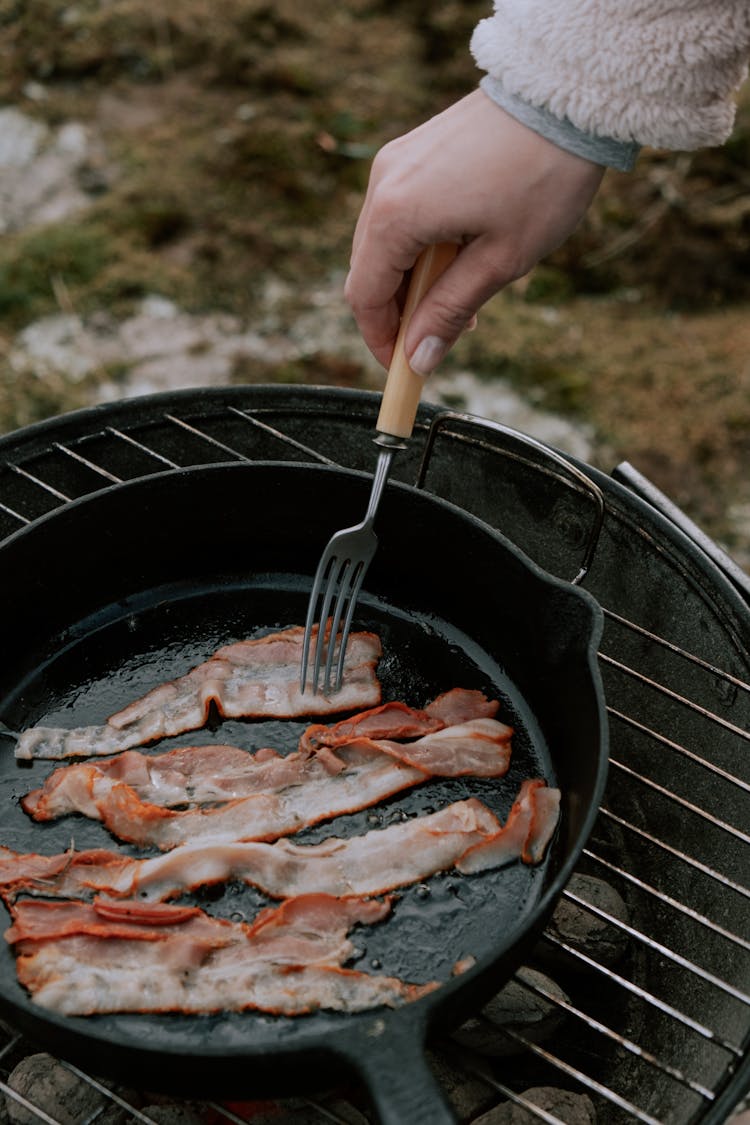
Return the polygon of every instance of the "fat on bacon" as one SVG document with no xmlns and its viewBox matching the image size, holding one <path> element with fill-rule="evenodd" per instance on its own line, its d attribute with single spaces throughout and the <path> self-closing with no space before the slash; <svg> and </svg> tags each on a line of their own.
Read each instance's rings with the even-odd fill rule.
<svg viewBox="0 0 750 1125">
<path fill-rule="evenodd" d="M 378 635 L 366 632 L 351 633 L 347 647 L 341 689 L 332 695 L 299 690 L 299 676 L 304 628 L 294 627 L 264 637 L 237 642 L 218 649 L 210 658 L 181 677 L 158 686 L 111 717 L 102 725 L 66 729 L 37 726 L 20 733 L 15 752 L 17 759 L 55 759 L 109 755 L 204 726 L 212 703 L 224 718 L 257 717 L 293 718 L 305 715 L 331 715 L 341 711 L 376 706 L 381 700 L 381 689 L 375 670 L 382 651 Z"/>
<path fill-rule="evenodd" d="M 154 845 L 165 851 L 190 841 L 221 842 L 276 839 L 335 816 L 367 808 L 392 795 L 434 777 L 502 777 L 509 769 L 511 729 L 496 720 L 483 718 L 448 727 L 410 743 L 357 739 L 333 749 L 325 747 L 311 755 L 300 752 L 274 761 L 264 758 L 260 766 L 267 788 L 221 804 L 178 810 L 143 801 L 131 785 L 93 764 L 68 767 L 57 780 L 52 774 L 49 793 L 32 792 L 21 802 L 28 813 L 40 820 L 49 819 L 63 801 L 75 803 L 76 810 L 98 819 L 119 839 L 142 845 Z M 209 770 L 218 755 L 206 748 Z M 253 756 L 247 755 L 247 769 L 252 772 Z"/>
<path fill-rule="evenodd" d="M 309 891 L 345 897 L 381 894 L 423 880 L 436 873 L 455 867 L 466 874 L 501 866 L 519 859 L 526 863 L 540 863 L 559 818 L 559 792 L 538 779 L 524 783 L 504 825 L 480 800 L 472 798 L 454 803 L 432 813 L 346 839 L 332 837 L 318 844 L 304 845 L 282 839 L 274 843 L 242 843 L 211 845 L 183 845 L 167 854 L 146 859 L 136 859 L 106 850 L 73 851 L 54 856 L 26 855 L 0 848 L 0 893 L 7 903 L 24 894 L 78 898 L 100 893 L 149 901 L 162 901 L 199 887 L 236 880 L 249 883 L 273 898 L 289 898 Z"/>
<path fill-rule="evenodd" d="M 197 908 L 95 899 L 93 903 L 21 901 L 13 909 L 13 924 L 4 936 L 16 952 L 18 978 L 39 1006 L 70 1016 L 120 1012 L 167 1012 L 204 1013 L 253 1009 L 276 1014 L 301 1015 L 321 1008 L 353 1012 L 383 1005 L 394 1007 L 418 998 L 438 986 L 436 982 L 409 985 L 396 978 L 342 968 L 354 951 L 347 935 L 355 924 L 372 925 L 389 915 L 391 903 L 308 894 L 262 911 L 251 925 L 212 918 Z"/>
</svg>

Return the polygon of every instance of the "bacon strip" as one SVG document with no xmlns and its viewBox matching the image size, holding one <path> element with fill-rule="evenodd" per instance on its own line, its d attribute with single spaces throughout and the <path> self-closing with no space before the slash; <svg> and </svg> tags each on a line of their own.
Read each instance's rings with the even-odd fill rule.
<svg viewBox="0 0 750 1125">
<path fill-rule="evenodd" d="M 237 843 L 230 845 L 184 845 L 165 855 L 140 861 L 101 849 L 46 857 L 0 851 L 0 892 L 7 902 L 24 893 L 77 898 L 100 892 L 152 902 L 165 900 L 199 887 L 240 879 L 274 898 L 289 898 L 309 891 L 346 897 L 381 894 L 453 867 L 465 872 L 485 870 L 520 859 L 527 863 L 538 863 L 558 818 L 550 810 L 559 800 L 559 791 L 550 789 L 538 805 L 545 782 L 525 782 L 504 827 L 487 807 L 474 798 L 453 803 L 440 811 L 347 839 L 333 837 L 316 845 L 300 845 L 284 839 L 273 843 Z"/>
<path fill-rule="evenodd" d="M 166 900 L 187 890 L 237 879 L 250 883 L 274 898 L 288 898 L 307 892 L 349 896 L 380 894 L 450 867 L 470 847 L 484 839 L 492 838 L 500 828 L 499 820 L 481 802 L 473 799 L 454 803 L 437 812 L 348 839 L 333 837 L 317 845 L 299 845 L 283 839 L 274 844 L 260 843 L 181 846 L 167 855 L 142 860 L 99 849 L 50 857 L 24 856 L 6 850 L 0 857 L 0 888 L 6 901 L 23 892 L 75 898 L 96 892 L 148 901 Z"/>
<path fill-rule="evenodd" d="M 434 776 L 463 776 L 500 777 L 509 769 L 511 728 L 493 719 L 485 718 L 450 727 L 408 744 L 360 739 L 332 750 L 324 746 L 311 757 L 299 751 L 285 758 L 263 751 L 261 763 L 243 751 L 249 787 L 264 784 L 267 788 L 217 806 L 175 810 L 142 800 L 135 788 L 117 777 L 117 771 L 85 763 L 55 771 L 41 791 L 34 791 L 23 800 L 23 807 L 38 820 L 50 819 L 71 808 L 101 820 L 117 838 L 142 845 L 156 845 L 163 851 L 191 841 L 220 842 L 275 839 L 340 814 L 359 810 Z M 206 758 L 206 770 L 232 748 L 194 748 L 194 758 Z M 135 770 L 144 768 L 139 758 Z"/>
<path fill-rule="evenodd" d="M 4 936 L 16 947 L 18 977 L 38 1005 L 68 1015 L 122 1012 L 208 1012 L 255 1009 L 283 1015 L 300 1015 L 321 1008 L 355 1012 L 381 1005 L 397 1006 L 430 992 L 438 984 L 412 985 L 397 979 L 340 968 L 354 951 L 347 934 L 356 923 L 375 924 L 390 913 L 390 903 L 305 895 L 263 911 L 251 925 L 215 919 L 198 910 L 167 906 L 143 908 L 139 903 L 20 903 L 13 909 L 14 923 Z"/>
<path fill-rule="evenodd" d="M 133 749 L 99 761 L 77 763 L 56 768 L 46 779 L 43 786 L 28 793 L 21 801 L 23 809 L 37 821 L 51 820 L 77 811 L 97 820 L 100 815 L 93 794 L 94 783 L 105 776 L 113 784 L 126 783 L 141 800 L 164 807 L 232 800 L 254 792 L 277 789 L 299 777 L 307 765 L 309 757 L 295 754 L 283 757 L 274 750 L 265 748 L 252 753 L 227 744 L 183 747 L 152 756 Z"/>
<path fill-rule="evenodd" d="M 479 872 L 504 865 L 520 856 L 525 864 L 538 864 L 542 859 L 558 823 L 561 794 L 558 789 L 549 787 L 540 779 L 524 781 L 504 826 L 493 836 L 480 842 L 469 849 L 457 862 L 456 869 L 466 874 Z"/>
<path fill-rule="evenodd" d="M 67 765 L 54 770 L 40 787 L 22 798 L 23 809 L 37 820 L 50 820 L 76 811 L 99 820 L 103 786 L 98 786 L 98 799 L 94 801 L 93 790 L 100 777 L 127 784 L 141 801 L 165 807 L 232 800 L 260 792 L 278 792 L 288 785 L 304 783 L 318 776 L 340 773 L 346 766 L 334 753 L 326 753 L 324 748 L 342 747 L 353 741 L 414 737 L 461 725 L 494 714 L 500 705 L 478 692 L 457 689 L 437 698 L 425 711 L 416 711 L 397 701 L 353 716 L 330 727 L 315 725 L 307 728 L 300 740 L 298 752 L 283 756 L 269 747 L 251 753 L 229 745 L 186 746 L 160 754 L 146 754 L 131 750 L 104 760 Z M 502 776 L 504 759 L 510 752 L 512 728 L 498 724 L 478 725 L 461 737 L 453 764 L 445 754 L 445 743 L 422 742 L 418 766 L 428 774 L 482 771 L 481 776 Z M 455 697 L 450 713 L 454 723 L 426 714 L 449 696 Z M 390 746 L 382 751 L 416 765 L 415 756 Z M 440 745 L 446 765 L 438 769 L 432 757 Z M 482 758 L 471 765 L 467 756 L 472 744 Z M 508 748 L 495 756 L 491 742 Z"/>
<path fill-rule="evenodd" d="M 379 638 L 370 632 L 351 633 L 347 649 L 341 690 L 330 696 L 299 691 L 299 674 L 304 628 L 294 627 L 259 639 L 242 641 L 218 649 L 213 656 L 178 679 L 162 684 L 108 719 L 104 725 L 68 729 L 35 727 L 21 733 L 15 749 L 17 759 L 83 757 L 107 755 L 204 726 L 212 703 L 224 718 L 252 717 L 290 718 L 310 714 L 331 714 L 352 709 L 378 705 L 382 692 L 374 670 L 382 652 Z"/>
<path fill-rule="evenodd" d="M 159 942 L 178 933 L 192 941 L 205 941 L 215 948 L 251 938 L 256 957 L 268 953 L 276 963 L 299 964 L 324 963 L 341 964 L 351 955 L 351 945 L 343 940 L 355 922 L 372 924 L 386 917 L 390 910 L 390 900 L 338 899 L 324 895 L 309 894 L 289 899 L 280 905 L 261 910 L 252 923 L 236 923 L 208 915 L 201 908 L 165 903 L 152 903 L 96 897 L 91 903 L 75 900 L 56 902 L 28 899 L 15 904 L 12 909 L 13 924 L 3 935 L 9 944 L 81 935 L 149 942 Z"/>
<path fill-rule="evenodd" d="M 478 718 L 494 718 L 499 708 L 499 700 L 488 700 L 481 691 L 456 688 L 442 694 L 420 711 L 402 702 L 389 702 L 342 720 L 331 726 L 319 724 L 308 727 L 300 740 L 300 749 L 314 750 L 321 746 L 336 747 L 356 737 L 396 740 L 419 737 Z"/>
</svg>

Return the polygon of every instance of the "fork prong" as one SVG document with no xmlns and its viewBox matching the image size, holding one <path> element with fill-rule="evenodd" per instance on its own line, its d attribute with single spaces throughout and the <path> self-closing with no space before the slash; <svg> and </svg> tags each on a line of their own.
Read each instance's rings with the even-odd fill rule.
<svg viewBox="0 0 750 1125">
<path fill-rule="evenodd" d="M 333 556 L 329 552 L 325 552 L 319 561 L 309 599 L 306 619 L 301 662 L 300 683 L 300 689 L 303 694 L 306 688 L 312 637 L 315 625 L 317 605 L 325 577 L 333 560 Z M 323 641 L 325 618 L 322 618 L 316 635 L 315 652 L 317 657 Z M 316 690 L 319 667 L 319 659 L 313 671 L 312 686 L 313 694 Z"/>
<path fill-rule="evenodd" d="M 336 647 L 336 639 L 338 634 L 347 593 L 349 580 L 352 572 L 352 560 L 348 557 L 343 557 L 334 581 L 333 571 L 329 578 L 328 590 L 331 594 L 331 600 L 336 599 L 331 615 L 325 664 L 323 675 L 323 694 L 328 694 L 331 689 L 331 674 Z"/>
<path fill-rule="evenodd" d="M 328 626 L 331 610 L 331 605 L 339 590 L 349 564 L 348 558 L 341 560 L 334 556 L 331 560 L 322 603 L 320 610 L 318 637 L 316 645 L 313 675 L 313 694 L 321 688 L 321 666 L 325 669 L 329 667 L 334 647 L 337 628 L 333 622 Z M 328 691 L 328 674 L 324 671 L 323 679 L 326 685 L 325 691 Z M 323 644 L 327 636 L 327 645 Z M 325 651 L 325 665 L 323 662 Z"/>
<path fill-rule="evenodd" d="M 321 688 L 321 667 L 326 687 L 329 691 L 331 662 L 333 657 L 333 648 L 340 621 L 343 603 L 337 592 L 345 588 L 345 577 L 351 562 L 348 556 L 339 557 L 333 552 L 334 543 L 333 539 L 319 562 L 309 600 L 303 642 L 300 679 L 301 691 L 306 689 L 310 664 L 312 635 L 315 628 L 316 613 L 319 599 L 322 599 L 319 611 L 311 679 L 311 688 L 314 695 Z M 330 625 L 331 607 L 335 597 L 334 616 Z"/>
<path fill-rule="evenodd" d="M 348 602 L 341 631 L 335 677 L 332 690 L 330 675 L 332 667 L 333 644 L 329 644 L 329 659 L 326 665 L 325 691 L 329 694 L 331 690 L 339 691 L 342 683 L 346 649 L 359 593 L 368 565 L 368 561 L 359 560 L 349 573 L 350 587 L 346 595 Z M 344 596 L 344 591 L 340 591 L 337 612 L 340 620 L 343 612 Z M 335 634 L 332 627 L 331 636 L 335 642 Z"/>
<path fill-rule="evenodd" d="M 320 689 L 320 668 L 325 667 L 324 660 L 324 653 L 326 649 L 326 636 L 328 640 L 328 647 L 331 647 L 331 632 L 328 628 L 328 617 L 331 612 L 331 605 L 336 587 L 336 581 L 334 577 L 337 567 L 341 565 L 337 558 L 333 555 L 328 560 L 324 572 L 325 585 L 323 589 L 323 598 L 318 616 L 318 632 L 315 644 L 315 658 L 313 662 L 313 695 Z"/>
<path fill-rule="evenodd" d="M 309 600 L 304 633 L 300 672 L 300 691 L 304 694 L 306 689 L 312 632 L 315 616 L 315 608 L 319 592 L 320 578 L 316 575 Z"/>
</svg>

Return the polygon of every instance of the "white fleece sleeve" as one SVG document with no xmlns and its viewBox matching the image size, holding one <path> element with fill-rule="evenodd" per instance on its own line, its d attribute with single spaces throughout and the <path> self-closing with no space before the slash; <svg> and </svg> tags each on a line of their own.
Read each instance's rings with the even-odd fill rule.
<svg viewBox="0 0 750 1125">
<path fill-rule="evenodd" d="M 625 143 L 677 150 L 690 150 L 724 143 L 732 130 L 736 109 L 735 94 L 747 76 L 750 53 L 750 0 L 495 0 L 495 14 L 479 22 L 470 44 L 476 63 L 505 94 L 570 123 L 580 132 Z"/>
</svg>

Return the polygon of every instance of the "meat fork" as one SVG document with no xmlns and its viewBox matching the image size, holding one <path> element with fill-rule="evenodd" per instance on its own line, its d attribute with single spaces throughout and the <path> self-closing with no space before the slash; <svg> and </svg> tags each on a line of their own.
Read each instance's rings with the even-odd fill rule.
<svg viewBox="0 0 750 1125">
<path fill-rule="evenodd" d="M 399 331 L 388 373 L 373 441 L 379 449 L 368 506 L 362 523 L 335 532 L 323 552 L 317 568 L 308 605 L 301 662 L 300 685 L 303 694 L 307 684 L 312 638 L 315 632 L 314 657 L 311 680 L 313 695 L 320 689 L 327 695 L 340 689 L 343 675 L 345 654 L 356 604 L 364 577 L 377 548 L 378 540 L 373 526 L 395 453 L 405 448 L 412 431 L 425 379 L 413 372 L 406 358 L 404 347 L 405 336 L 412 314 L 428 289 L 454 258 L 458 247 L 451 243 L 441 243 L 426 248 L 419 257 L 412 272 Z M 319 598 L 321 602 L 318 630 L 314 629 Z"/>
</svg>

